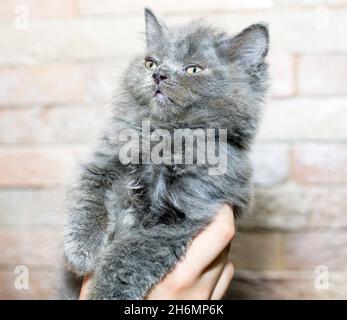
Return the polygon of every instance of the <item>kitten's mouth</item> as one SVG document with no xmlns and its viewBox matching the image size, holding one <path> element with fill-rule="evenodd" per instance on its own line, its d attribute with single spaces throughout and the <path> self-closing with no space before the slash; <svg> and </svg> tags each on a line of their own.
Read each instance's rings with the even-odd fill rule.
<svg viewBox="0 0 347 320">
<path fill-rule="evenodd" d="M 158 89 L 158 91 L 157 89 L 154 95 L 154 97 L 161 96 L 163 96 L 162 92 Z"/>
<path fill-rule="evenodd" d="M 156 89 L 156 90 L 153 97 L 154 98 L 156 99 L 157 103 L 165 103 L 165 104 L 169 102 L 170 103 L 174 104 L 174 102 L 169 96 L 164 93 L 159 89 Z"/>
</svg>

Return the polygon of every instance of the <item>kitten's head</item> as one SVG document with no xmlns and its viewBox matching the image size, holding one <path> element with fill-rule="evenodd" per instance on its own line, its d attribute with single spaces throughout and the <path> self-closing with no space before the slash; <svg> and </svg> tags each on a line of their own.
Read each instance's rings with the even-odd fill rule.
<svg viewBox="0 0 347 320">
<path fill-rule="evenodd" d="M 220 115 L 239 114 L 245 111 L 253 113 L 264 96 L 266 77 L 266 65 L 263 60 L 267 54 L 269 37 L 266 25 L 262 24 L 255 24 L 245 29 L 237 35 L 229 36 L 199 21 L 194 21 L 187 25 L 179 27 L 169 28 L 154 15 L 152 11 L 145 9 L 147 51 L 143 56 L 134 60 L 131 64 L 126 74 L 126 80 L 127 88 L 139 104 L 148 109 L 150 115 L 157 120 L 166 121 L 173 121 L 182 119 L 188 114 L 197 114 Z"/>
</svg>

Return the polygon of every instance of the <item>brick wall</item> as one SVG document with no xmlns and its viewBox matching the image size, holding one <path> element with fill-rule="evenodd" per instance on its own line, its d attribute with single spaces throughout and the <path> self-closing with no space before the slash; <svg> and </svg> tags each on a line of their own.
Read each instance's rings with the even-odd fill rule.
<svg viewBox="0 0 347 320">
<path fill-rule="evenodd" d="M 347 40 L 347 0 L 341 0 L 233 0 L 191 0 L 182 2 L 150 0 L 146 4 L 170 23 L 181 23 L 197 17 L 207 17 L 209 21 L 232 32 L 259 20 L 268 22 L 271 29 L 271 52 L 269 58 L 272 77 L 272 87 L 261 128 L 252 155 L 255 167 L 256 193 L 253 213 L 242 224 L 231 254 L 237 271 L 229 293 L 229 298 L 347 298 L 347 146 Z M 25 298 L 48 298 L 52 290 L 57 263 L 61 255 L 60 241 L 62 236 L 64 187 L 75 163 L 84 153 L 96 130 L 109 111 L 108 102 L 119 78 L 119 74 L 127 62 L 127 55 L 141 49 L 144 24 L 143 10 L 146 1 L 104 0 L 99 1 L 85 0 L 1 0 L 0 5 L 0 282 L 0 298 L 20 299 Z M 29 268 L 29 290 L 17 290 L 14 285 L 17 275 L 14 268 L 22 264 Z M 320 264 L 329 271 L 329 289 L 316 285 Z"/>
</svg>

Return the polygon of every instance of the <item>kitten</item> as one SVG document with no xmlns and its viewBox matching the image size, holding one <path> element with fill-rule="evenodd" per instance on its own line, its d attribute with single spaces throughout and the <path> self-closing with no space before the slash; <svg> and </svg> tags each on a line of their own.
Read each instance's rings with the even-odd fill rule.
<svg viewBox="0 0 347 320">
<path fill-rule="evenodd" d="M 169 28 L 154 15 L 152 11 L 145 9 L 146 33 L 146 52 L 132 60 L 124 76 L 120 97 L 115 104 L 115 113 L 91 159 L 83 165 L 76 185 L 71 192 L 71 201 L 65 231 L 65 255 L 71 292 L 73 297 L 77 297 L 81 278 L 85 273 L 94 273 L 88 299 L 143 299 L 151 288 L 167 274 L 184 254 L 190 241 L 209 223 L 222 203 L 230 203 L 237 217 L 246 210 L 251 198 L 251 169 L 248 159 L 249 146 L 255 134 L 261 107 L 267 87 L 267 66 L 264 59 L 268 51 L 269 36 L 267 27 L 263 24 L 253 24 L 236 35 L 230 36 L 200 22 L 194 21 L 184 26 Z M 154 163 L 149 161 L 149 154 L 155 147 L 151 144 L 149 149 L 142 148 L 148 141 L 143 132 L 144 121 L 148 124 L 149 133 L 161 128 L 172 137 L 175 129 L 200 129 L 199 134 L 203 136 L 207 129 L 226 129 L 225 141 L 217 143 L 217 154 L 226 156 L 226 166 L 224 172 L 209 174 L 212 164 L 198 163 L 196 154 L 193 163 Z M 122 150 L 125 146 L 139 153 L 138 161 L 124 163 L 121 158 Z M 142 139 L 140 143 L 120 139 L 124 132 L 137 133 Z M 176 151 L 171 146 L 157 154 L 160 158 L 167 151 L 172 151 L 175 158 Z M 195 144 L 193 150 L 183 149 L 184 158 L 197 150 Z"/>
</svg>

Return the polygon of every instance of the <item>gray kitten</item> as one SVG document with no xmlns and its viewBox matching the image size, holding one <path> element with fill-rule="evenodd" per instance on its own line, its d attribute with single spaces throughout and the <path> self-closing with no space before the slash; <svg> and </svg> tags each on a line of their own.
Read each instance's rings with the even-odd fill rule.
<svg viewBox="0 0 347 320">
<path fill-rule="evenodd" d="M 67 286 L 71 297 L 77 297 L 81 278 L 86 273 L 94 273 L 88 299 L 143 299 L 152 287 L 170 271 L 184 254 L 190 241 L 209 223 L 222 203 L 232 204 L 236 216 L 240 216 L 249 204 L 251 196 L 251 169 L 248 159 L 249 145 L 255 134 L 260 111 L 267 85 L 267 66 L 264 59 L 268 51 L 269 36 L 267 27 L 262 24 L 254 24 L 232 37 L 200 22 L 194 21 L 184 26 L 169 28 L 149 10 L 145 9 L 147 51 L 133 60 L 126 71 L 111 123 L 104 134 L 90 161 L 83 163 L 77 184 L 71 192 L 70 208 L 65 230 L 65 255 L 67 266 Z M 141 130 L 143 121 L 149 121 L 151 132 L 159 128 L 167 130 L 171 134 L 178 128 L 227 129 L 227 141 L 216 150 L 227 155 L 227 169 L 223 174 L 215 175 L 208 174 L 209 164 L 156 164 L 146 161 L 149 155 L 134 144 L 140 153 L 140 162 L 124 164 L 119 157 L 123 145 L 119 139 L 122 131 L 128 129 L 135 130 L 143 137 Z"/>
</svg>

